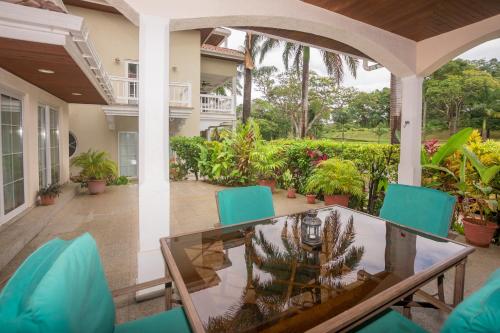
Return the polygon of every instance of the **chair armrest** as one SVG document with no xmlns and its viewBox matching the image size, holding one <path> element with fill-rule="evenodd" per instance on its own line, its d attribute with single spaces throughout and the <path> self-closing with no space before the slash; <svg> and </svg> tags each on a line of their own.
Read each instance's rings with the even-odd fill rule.
<svg viewBox="0 0 500 333">
<path fill-rule="evenodd" d="M 161 285 L 171 286 L 172 282 L 172 280 L 168 277 L 165 277 L 161 278 L 142 283 L 122 288 L 112 291 L 112 297 L 116 297 L 137 292 L 138 291 Z"/>
</svg>

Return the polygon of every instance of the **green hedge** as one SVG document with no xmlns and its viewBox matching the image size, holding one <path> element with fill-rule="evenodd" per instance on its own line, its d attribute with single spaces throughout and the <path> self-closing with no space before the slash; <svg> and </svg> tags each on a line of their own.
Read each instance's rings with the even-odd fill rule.
<svg viewBox="0 0 500 333">
<path fill-rule="evenodd" d="M 176 153 L 176 161 L 178 166 L 189 172 L 194 174 L 198 181 L 199 171 L 198 162 L 200 158 L 200 144 L 204 144 L 205 140 L 200 137 L 185 137 L 179 136 L 170 138 L 170 149 Z"/>
</svg>

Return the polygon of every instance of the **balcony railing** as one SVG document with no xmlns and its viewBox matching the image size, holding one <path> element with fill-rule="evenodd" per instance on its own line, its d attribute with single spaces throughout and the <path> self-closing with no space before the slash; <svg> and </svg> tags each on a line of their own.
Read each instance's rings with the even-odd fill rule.
<svg viewBox="0 0 500 333">
<path fill-rule="evenodd" d="M 115 101 L 119 104 L 137 105 L 139 101 L 139 79 L 114 76 L 112 76 L 111 80 L 115 97 Z M 183 107 L 192 107 L 192 91 L 190 83 L 184 83 L 170 82 L 170 106 Z"/>
<path fill-rule="evenodd" d="M 202 113 L 209 113 L 230 114 L 234 114 L 234 105 L 232 97 L 215 95 L 205 94 L 200 94 L 201 110 Z"/>
</svg>

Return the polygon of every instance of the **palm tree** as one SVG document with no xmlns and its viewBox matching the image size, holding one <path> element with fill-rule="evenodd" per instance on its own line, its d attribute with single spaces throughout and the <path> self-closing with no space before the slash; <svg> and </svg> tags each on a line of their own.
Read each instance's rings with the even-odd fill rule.
<svg viewBox="0 0 500 333">
<path fill-rule="evenodd" d="M 244 80 L 243 99 L 242 122 L 245 124 L 250 116 L 251 108 L 252 79 L 252 72 L 254 68 L 255 58 L 260 50 L 260 43 L 263 37 L 259 35 L 255 35 L 250 32 L 247 32 L 245 37 L 244 46 L 245 59 L 244 66 Z"/>
<path fill-rule="evenodd" d="M 290 63 L 294 66 L 298 73 L 302 73 L 301 84 L 302 82 L 301 93 L 301 119 L 299 131 L 299 137 L 303 138 L 307 135 L 309 121 L 308 117 L 309 109 L 308 97 L 309 93 L 310 59 L 310 47 L 290 42 L 286 42 L 282 56 L 285 67 L 288 71 Z M 351 74 L 356 78 L 358 63 L 358 59 L 348 56 L 341 56 L 338 54 L 320 49 L 323 62 L 327 70 L 328 75 L 335 79 L 337 85 L 341 83 L 344 79 L 344 62 Z M 260 63 L 268 52 L 282 44 L 279 40 L 269 38 L 264 39 L 260 48 Z"/>
</svg>

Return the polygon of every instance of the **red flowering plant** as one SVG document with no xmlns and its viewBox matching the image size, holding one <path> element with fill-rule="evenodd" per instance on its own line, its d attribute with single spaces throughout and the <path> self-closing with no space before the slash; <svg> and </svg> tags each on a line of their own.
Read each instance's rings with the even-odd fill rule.
<svg viewBox="0 0 500 333">
<path fill-rule="evenodd" d="M 318 150 L 307 149 L 306 152 L 309 157 L 311 161 L 311 164 L 315 166 L 319 164 L 319 163 L 328 159 L 329 158 L 328 155 Z"/>
<path fill-rule="evenodd" d="M 428 156 L 431 156 L 435 154 L 439 148 L 439 142 L 437 139 L 433 139 L 425 142 L 424 143 L 424 148 Z"/>
</svg>

